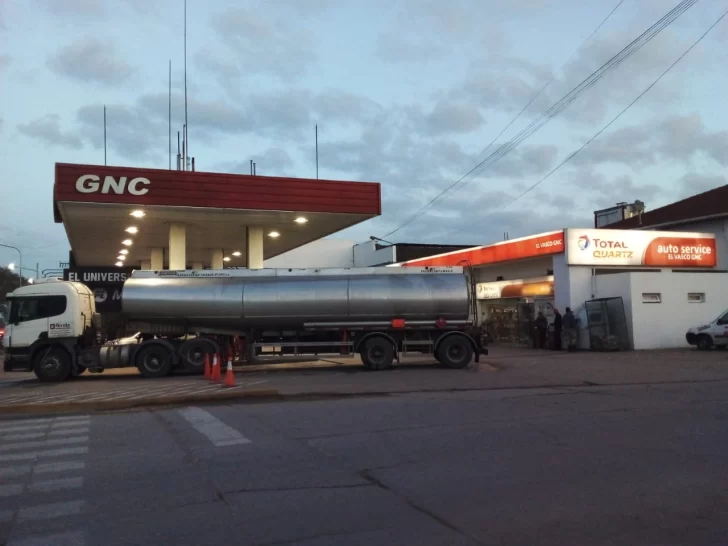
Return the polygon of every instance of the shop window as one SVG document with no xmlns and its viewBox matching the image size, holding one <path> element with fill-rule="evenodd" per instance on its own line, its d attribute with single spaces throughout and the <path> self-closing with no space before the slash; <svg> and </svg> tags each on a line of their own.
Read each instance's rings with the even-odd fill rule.
<svg viewBox="0 0 728 546">
<path fill-rule="evenodd" d="M 661 294 L 659 293 L 642 293 L 642 302 L 645 303 L 661 303 Z"/>
<path fill-rule="evenodd" d="M 688 293 L 688 302 L 691 303 L 704 303 L 705 301 L 705 293 Z"/>
</svg>

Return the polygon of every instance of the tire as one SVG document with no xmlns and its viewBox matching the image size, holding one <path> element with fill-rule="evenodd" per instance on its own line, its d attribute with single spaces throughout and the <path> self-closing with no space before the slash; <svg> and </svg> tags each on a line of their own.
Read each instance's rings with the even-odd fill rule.
<svg viewBox="0 0 728 546">
<path fill-rule="evenodd" d="M 66 380 L 72 373 L 72 368 L 70 355 L 63 349 L 54 347 L 48 348 L 41 348 L 34 357 L 33 368 L 34 373 L 41 382 L 61 382 Z"/>
<path fill-rule="evenodd" d="M 362 361 L 367 368 L 374 371 L 379 370 L 383 370 L 391 368 L 395 355 L 394 348 L 391 341 L 383 337 L 377 336 L 365 341 L 361 351 L 361 357 Z"/>
<path fill-rule="evenodd" d="M 71 377 L 75 378 L 83 374 L 87 369 L 86 367 L 82 366 L 74 366 L 71 372 Z"/>
<path fill-rule="evenodd" d="M 137 368 L 142 376 L 146 378 L 159 378 L 167 376 L 172 372 L 173 366 L 173 359 L 170 350 L 162 344 L 155 343 L 146 345 L 139 349 L 135 359 Z"/>
<path fill-rule="evenodd" d="M 444 366 L 451 369 L 462 369 L 469 365 L 473 358 L 474 352 L 471 341 L 467 337 L 460 335 L 450 335 L 443 339 L 435 352 L 439 356 L 438 361 Z"/>
<path fill-rule="evenodd" d="M 697 348 L 700 350 L 710 350 L 713 344 L 710 336 L 702 334 L 698 336 L 697 341 Z"/>
<path fill-rule="evenodd" d="M 199 338 L 186 341 L 181 345 L 179 352 L 181 367 L 185 370 L 197 373 L 204 373 L 204 359 L 207 354 L 211 360 L 216 348 L 211 342 L 204 338 Z"/>
</svg>

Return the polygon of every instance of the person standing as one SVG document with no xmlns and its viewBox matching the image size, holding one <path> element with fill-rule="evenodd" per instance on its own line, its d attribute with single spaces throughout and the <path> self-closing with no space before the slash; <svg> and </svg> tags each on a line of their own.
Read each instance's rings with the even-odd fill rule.
<svg viewBox="0 0 728 546">
<path fill-rule="evenodd" d="M 567 351 L 571 351 L 575 348 L 577 337 L 576 328 L 577 326 L 575 317 L 570 307 L 566 307 L 562 322 L 563 324 L 564 344 Z"/>
<path fill-rule="evenodd" d="M 558 309 L 554 308 L 554 318 L 553 322 L 554 332 L 554 337 L 553 350 L 561 350 L 562 346 L 562 333 L 563 327 L 562 316 Z"/>
<path fill-rule="evenodd" d="M 542 349 L 546 348 L 546 339 L 548 327 L 548 321 L 543 312 L 539 312 L 536 320 L 537 340 L 537 348 Z"/>
</svg>

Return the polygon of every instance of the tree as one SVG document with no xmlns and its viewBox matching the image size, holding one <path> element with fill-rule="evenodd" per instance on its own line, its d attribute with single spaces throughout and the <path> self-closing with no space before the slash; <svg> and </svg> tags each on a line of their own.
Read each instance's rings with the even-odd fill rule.
<svg viewBox="0 0 728 546">
<path fill-rule="evenodd" d="M 19 275 L 7 268 L 0 268 L 0 303 L 5 303 L 7 293 L 11 292 L 18 288 Z M 23 285 L 28 284 L 27 279 L 21 277 Z"/>
</svg>

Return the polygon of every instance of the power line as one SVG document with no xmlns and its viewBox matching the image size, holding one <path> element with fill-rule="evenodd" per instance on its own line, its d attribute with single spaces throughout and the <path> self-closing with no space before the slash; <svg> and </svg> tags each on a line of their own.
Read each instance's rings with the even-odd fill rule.
<svg viewBox="0 0 728 546">
<path fill-rule="evenodd" d="M 561 168 L 565 164 L 578 154 L 597 138 L 614 123 L 628 110 L 646 94 L 674 67 L 695 47 L 710 33 L 712 29 L 720 23 L 728 14 L 727 9 L 716 21 L 657 78 L 630 103 L 622 110 L 608 123 L 588 140 L 580 147 L 568 156 L 558 165 L 547 174 L 508 203 L 504 207 L 510 206 L 538 186 Z"/>
<path fill-rule="evenodd" d="M 552 106 L 538 118 L 534 120 L 524 129 L 480 162 L 457 181 L 441 192 L 398 227 L 384 236 L 388 237 L 405 227 L 425 214 L 437 200 L 459 185 L 462 187 L 475 177 L 481 170 L 490 164 L 494 163 L 534 133 L 600 80 L 607 72 L 615 68 L 642 48 L 674 21 L 694 5 L 699 0 L 682 0 L 678 5 L 631 42 Z"/>
</svg>

